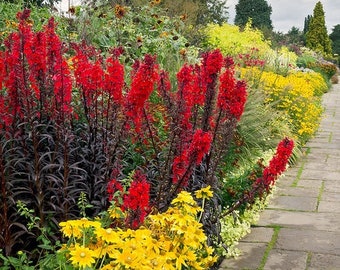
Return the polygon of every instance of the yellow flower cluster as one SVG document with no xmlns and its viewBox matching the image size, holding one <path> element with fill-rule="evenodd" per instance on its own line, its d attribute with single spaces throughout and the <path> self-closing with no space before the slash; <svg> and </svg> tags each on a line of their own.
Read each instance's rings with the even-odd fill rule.
<svg viewBox="0 0 340 270">
<path fill-rule="evenodd" d="M 104 228 L 100 220 L 91 221 L 84 218 L 80 220 L 71 220 L 60 223 L 61 231 L 65 237 L 70 239 L 67 245 L 65 245 L 59 252 L 65 252 L 68 259 L 76 269 L 147 269 L 207 269 L 215 263 L 217 258 L 213 254 L 214 250 L 206 244 L 207 238 L 202 229 L 202 224 L 197 221 L 197 214 L 202 210 L 197 204 L 190 193 L 183 191 L 172 202 L 172 206 L 164 213 L 154 214 L 147 217 L 143 226 L 136 230 L 115 228 Z M 209 186 L 197 192 L 196 196 L 204 199 L 208 199 L 213 195 Z"/>
<path fill-rule="evenodd" d="M 254 87 L 258 87 L 264 90 L 267 95 L 267 102 L 273 102 L 277 109 L 284 111 L 289 117 L 291 122 L 295 128 L 296 133 L 303 141 L 311 137 L 315 132 L 318 127 L 322 112 L 321 100 L 321 96 L 327 89 L 327 85 L 324 79 L 319 73 L 313 72 L 291 71 L 287 76 L 284 76 L 271 72 L 262 71 L 257 68 L 243 68 L 240 73 L 242 78 L 247 80 Z"/>
</svg>

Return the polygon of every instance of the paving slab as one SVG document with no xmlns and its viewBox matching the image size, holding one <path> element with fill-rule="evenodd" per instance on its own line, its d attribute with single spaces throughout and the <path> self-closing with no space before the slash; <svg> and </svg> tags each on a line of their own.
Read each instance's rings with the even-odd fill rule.
<svg viewBox="0 0 340 270">
<path fill-rule="evenodd" d="M 311 197 L 316 198 L 319 196 L 320 188 L 318 187 L 299 187 L 301 186 L 294 187 L 290 186 L 286 187 L 279 186 L 281 187 L 277 187 L 277 189 L 275 193 L 275 196 L 299 196 L 303 195 L 305 197 Z"/>
<path fill-rule="evenodd" d="M 277 249 L 272 249 L 269 254 L 268 260 L 267 261 L 263 269 L 266 270 L 304 270 L 307 262 L 308 254 L 307 252 L 299 251 L 293 251 Z"/>
<path fill-rule="evenodd" d="M 228 269 L 237 270 L 258 270 L 258 266 L 260 265 L 262 258 L 266 249 L 266 244 L 264 243 L 251 243 L 241 242 L 238 246 L 242 251 L 242 255 L 236 258 L 232 258 L 226 259 L 222 262 L 219 269 L 230 270 Z"/>
<path fill-rule="evenodd" d="M 273 228 L 267 227 L 252 227 L 251 229 L 251 233 L 246 236 L 242 239 L 242 242 L 244 242 L 267 243 L 271 241 L 274 232 Z"/>
<path fill-rule="evenodd" d="M 275 248 L 279 249 L 295 251 L 303 251 L 308 252 L 308 251 L 321 253 L 335 255 L 340 255 L 340 233 L 336 233 L 332 231 L 311 230 L 303 228 L 281 228 L 278 237 Z"/>
<path fill-rule="evenodd" d="M 333 202 L 340 202 L 340 192 L 333 192 L 328 190 L 324 190 L 322 193 L 321 200 Z"/>
<path fill-rule="evenodd" d="M 274 185 L 277 187 L 282 187 L 280 186 L 288 187 L 293 185 L 293 184 L 296 180 L 297 174 L 295 175 L 289 176 L 291 175 L 284 176 L 277 180 L 276 184 Z"/>
<path fill-rule="evenodd" d="M 299 211 L 316 211 L 318 201 L 316 197 L 294 196 L 276 196 L 270 202 L 267 208 L 270 209 L 281 209 Z"/>
<path fill-rule="evenodd" d="M 311 149 L 310 152 L 306 158 L 305 156 L 305 161 L 312 160 L 319 160 L 319 162 L 323 162 L 327 161 L 327 157 L 330 155 L 328 151 L 326 152 L 324 151 L 320 151 L 320 148 L 317 152 L 315 149 Z"/>
<path fill-rule="evenodd" d="M 322 188 L 323 184 L 323 180 L 321 179 L 307 179 L 309 180 L 303 179 L 299 179 L 297 183 L 297 186 L 300 187 L 318 188 Z"/>
<path fill-rule="evenodd" d="M 326 161 L 324 162 L 311 161 L 309 163 L 308 159 L 305 164 L 303 169 L 304 171 L 309 170 L 317 170 L 331 172 L 339 172 L 340 168 L 336 166 L 335 168 L 334 164 L 330 164 L 327 162 Z"/>
<path fill-rule="evenodd" d="M 340 200 L 339 202 L 329 201 L 320 201 L 320 202 L 318 206 L 318 212 L 336 213 L 340 213 Z M 339 264 L 339 268 L 340 270 L 340 266 Z"/>
<path fill-rule="evenodd" d="M 270 209 L 265 209 L 261 214 L 259 221 L 257 223 L 258 226 L 262 226 L 266 227 L 271 226 L 279 226 L 291 228 L 300 228 L 312 230 L 321 230 L 335 232 L 340 232 L 340 213 L 326 213 L 310 212 L 290 211 Z"/>
<path fill-rule="evenodd" d="M 325 181 L 324 186 L 324 191 L 327 192 L 335 192 L 339 193 L 340 191 L 340 180 L 336 181 L 332 181 L 334 182 L 329 181 Z"/>
<path fill-rule="evenodd" d="M 303 179 L 314 179 L 329 180 L 340 179 L 340 171 L 331 171 L 323 170 L 309 169 L 307 170 L 303 170 L 303 171 L 300 178 Z"/>
<path fill-rule="evenodd" d="M 281 181 L 282 178 L 285 182 L 286 181 L 290 178 L 294 178 L 298 175 L 300 168 L 300 166 L 296 165 L 294 167 L 290 168 L 283 173 L 283 176 L 277 181 Z"/>
<path fill-rule="evenodd" d="M 312 254 L 311 257 L 307 270 L 339 270 L 340 268 L 340 256 L 327 254 Z"/>
</svg>

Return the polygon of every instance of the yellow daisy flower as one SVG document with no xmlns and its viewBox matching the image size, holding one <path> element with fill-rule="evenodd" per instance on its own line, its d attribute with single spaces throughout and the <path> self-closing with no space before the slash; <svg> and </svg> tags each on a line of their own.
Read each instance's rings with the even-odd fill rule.
<svg viewBox="0 0 340 270">
<path fill-rule="evenodd" d="M 95 263 L 93 251 L 92 252 L 89 248 L 77 245 L 76 245 L 72 251 L 70 253 L 71 257 L 70 259 L 73 265 L 77 267 L 90 267 Z"/>
<path fill-rule="evenodd" d="M 211 186 L 210 185 L 206 187 L 196 191 L 195 193 L 196 197 L 196 198 L 200 199 L 198 198 L 206 199 L 204 198 L 209 198 L 213 197 L 213 193 L 211 189 Z"/>
<path fill-rule="evenodd" d="M 125 217 L 124 212 L 122 212 L 122 210 L 120 208 L 116 207 L 112 208 L 110 208 L 109 207 L 108 212 L 110 216 L 110 218 L 115 219 L 121 219 Z"/>
<path fill-rule="evenodd" d="M 116 259 L 117 263 L 118 263 L 123 267 L 135 269 L 137 269 L 140 261 L 138 255 L 135 251 L 129 248 L 124 248 L 121 253 L 119 253 Z"/>
<path fill-rule="evenodd" d="M 61 231 L 65 237 L 71 238 L 72 237 L 77 238 L 81 238 L 82 236 L 82 230 L 71 220 L 64 222 L 60 222 L 59 225 L 61 227 Z"/>
<path fill-rule="evenodd" d="M 99 239 L 100 237 L 104 242 L 109 243 L 117 243 L 121 242 L 121 237 L 120 233 L 119 233 L 115 231 L 111 228 L 103 229 L 105 228 L 97 228 L 95 231 L 95 233 Z"/>
<path fill-rule="evenodd" d="M 175 205 L 181 204 L 185 203 L 191 205 L 196 205 L 196 203 L 189 192 L 183 191 L 182 192 L 178 194 L 178 195 L 174 200 L 173 198 L 172 204 Z"/>
</svg>

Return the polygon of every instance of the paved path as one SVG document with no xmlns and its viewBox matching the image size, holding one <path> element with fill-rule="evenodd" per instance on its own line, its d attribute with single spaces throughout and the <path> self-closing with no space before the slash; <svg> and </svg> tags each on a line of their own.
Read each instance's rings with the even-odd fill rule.
<svg viewBox="0 0 340 270">
<path fill-rule="evenodd" d="M 325 109 L 324 116 L 316 136 L 306 144 L 306 155 L 299 160 L 298 164 L 288 169 L 283 177 L 277 182 L 277 189 L 267 208 L 261 213 L 260 218 L 256 226 L 252 228 L 252 232 L 241 241 L 238 247 L 244 252 L 238 259 L 227 259 L 222 262 L 220 269 L 287 270 L 340 270 L 340 264 L 340 85 L 336 84 L 323 98 L 323 102 Z"/>
</svg>

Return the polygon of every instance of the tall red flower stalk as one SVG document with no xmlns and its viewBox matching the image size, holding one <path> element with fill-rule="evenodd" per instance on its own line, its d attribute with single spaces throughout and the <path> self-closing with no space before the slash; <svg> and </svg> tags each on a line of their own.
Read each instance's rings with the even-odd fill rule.
<svg viewBox="0 0 340 270">
<path fill-rule="evenodd" d="M 9 116 L 8 119 L 8 124 L 10 125 L 17 119 L 22 119 L 25 115 L 29 117 L 31 116 L 32 107 L 34 104 L 33 99 L 34 95 L 29 92 L 28 81 L 28 72 L 25 66 L 25 58 L 24 49 L 25 45 L 31 38 L 31 34 L 30 29 L 26 22 L 26 21 L 30 13 L 31 12 L 27 10 L 22 13 L 18 13 L 17 17 L 20 20 L 18 28 L 18 32 L 11 33 L 5 41 L 6 50 L 4 55 L 5 59 L 4 60 L 6 73 L 4 77 L 4 85 L 7 89 L 8 94 L 4 97 L 5 109 Z"/>
<path fill-rule="evenodd" d="M 264 193 L 269 193 L 271 188 L 279 177 L 286 169 L 288 163 L 293 151 L 294 145 L 294 140 L 287 138 L 285 138 L 281 141 L 280 141 L 277 147 L 276 152 L 270 161 L 268 166 L 264 167 L 260 166 L 260 168 L 263 168 L 262 176 L 258 177 L 254 182 L 250 191 L 247 192 L 237 201 L 224 213 L 224 216 L 228 215 L 236 209 L 248 202 L 248 203 L 252 203 L 255 198 L 262 198 Z"/>
<path fill-rule="evenodd" d="M 172 180 L 170 184 L 165 181 L 161 183 L 160 193 L 171 190 L 170 194 L 175 195 L 179 190 L 197 185 L 197 179 L 204 179 L 204 185 L 217 186 L 215 174 L 223 158 L 233 137 L 236 125 L 242 115 L 247 94 L 245 83 L 236 79 L 234 73 L 234 66 L 231 58 L 224 59 L 219 49 L 202 54 L 202 63 L 195 65 L 184 65 L 177 74 L 177 90 L 172 89 L 169 78 L 165 72 L 161 72 L 158 87 L 158 94 L 163 99 L 166 110 L 163 120 L 170 121 L 163 124 L 169 128 L 168 154 L 163 171 L 161 175 L 169 175 Z M 194 153 L 201 153 L 197 161 Z M 197 147 L 201 144 L 202 148 Z M 158 196 L 159 199 L 164 196 Z"/>
<path fill-rule="evenodd" d="M 133 176 L 133 181 L 128 189 L 128 193 L 124 195 L 123 200 L 122 210 L 127 212 L 126 220 L 126 225 L 131 228 L 135 229 L 139 227 L 143 222 L 145 218 L 150 211 L 149 192 L 150 194 L 150 185 L 147 181 L 146 177 L 141 171 L 137 170 Z"/>
<path fill-rule="evenodd" d="M 144 59 L 140 64 L 135 65 L 135 69 L 132 75 L 131 87 L 126 97 L 126 114 L 132 122 L 137 133 L 140 133 L 142 125 L 142 118 L 144 114 L 143 110 L 144 110 L 147 105 L 147 101 L 152 93 L 157 82 L 159 77 L 158 70 L 158 66 L 156 63 L 156 57 L 149 55 L 145 55 Z"/>
<path fill-rule="evenodd" d="M 172 171 L 173 175 L 172 180 L 173 183 L 178 185 L 181 189 L 186 187 L 188 183 L 188 179 L 192 172 L 193 167 L 200 164 L 205 156 L 209 151 L 211 145 L 212 137 L 210 133 L 202 131 L 201 129 L 197 129 L 193 135 L 191 142 L 186 149 L 185 149 L 177 156 L 174 159 L 172 167 Z"/>
<path fill-rule="evenodd" d="M 103 97 L 104 77 L 104 72 L 99 54 L 93 48 L 83 44 L 80 46 L 74 46 L 77 54 L 73 57 L 74 67 L 74 72 L 76 84 L 79 88 L 81 92 L 81 97 L 86 118 L 90 125 L 92 127 L 96 125 L 99 118 L 100 110 L 102 108 L 100 105 L 100 101 Z M 90 59 L 91 55 L 94 59 Z"/>
<path fill-rule="evenodd" d="M 114 199 L 115 199 L 117 203 L 117 199 L 114 198 L 114 196 L 117 191 L 119 192 L 123 192 L 123 187 L 120 182 L 116 179 L 111 179 L 113 180 L 110 180 L 107 186 L 107 187 L 108 200 L 110 201 Z"/>
<path fill-rule="evenodd" d="M 106 61 L 106 65 L 105 80 L 104 85 L 105 93 L 106 91 L 109 95 L 109 101 L 111 100 L 117 104 L 122 104 L 123 97 L 123 93 L 122 93 L 124 86 L 124 66 L 120 63 L 118 59 L 114 57 L 109 57 Z"/>
<path fill-rule="evenodd" d="M 52 100 L 50 100 L 52 107 L 51 111 L 56 115 L 59 115 L 59 121 L 64 121 L 65 118 L 69 118 L 72 111 L 71 103 L 72 93 L 72 84 L 70 70 L 68 65 L 66 61 L 63 57 L 64 50 L 62 42 L 59 37 L 55 32 L 55 22 L 53 17 L 48 22 L 47 26 L 45 26 L 47 61 L 47 68 L 51 77 L 51 73 L 53 74 L 52 78 L 53 90 Z M 44 67 L 44 61 L 42 58 L 42 67 Z M 49 98 L 47 96 L 47 103 Z M 36 40 L 39 42 L 39 39 Z"/>
<path fill-rule="evenodd" d="M 258 178 L 254 184 L 256 187 L 260 186 L 264 188 L 268 192 L 270 188 L 275 184 L 275 182 L 278 178 L 285 170 L 294 147 L 294 141 L 290 139 L 285 138 L 278 144 L 275 155 L 273 157 L 270 161 L 268 166 L 264 168 L 262 177 Z"/>
<path fill-rule="evenodd" d="M 220 50 L 216 49 L 215 51 L 209 52 L 203 54 L 202 65 L 202 76 L 201 87 L 205 88 L 205 97 L 202 120 L 202 129 L 205 131 L 209 130 L 211 124 L 215 125 L 212 121 L 212 114 L 215 107 L 215 101 L 217 93 L 218 92 L 217 87 L 218 77 L 220 72 L 223 65 L 223 56 Z"/>
<path fill-rule="evenodd" d="M 238 121 L 243 113 L 247 95 L 246 90 L 246 85 L 244 81 L 236 81 L 234 74 L 234 70 L 233 66 L 232 59 L 226 59 L 226 63 L 227 63 L 225 72 L 220 76 L 219 94 L 218 95 L 217 105 L 221 110 L 225 111 L 229 118 L 236 118 Z"/>
<path fill-rule="evenodd" d="M 60 123 L 70 116 L 71 110 L 71 96 L 72 86 L 69 69 L 65 61 L 62 56 L 63 48 L 61 41 L 55 32 L 55 24 L 52 17 L 43 31 L 35 33 L 32 31 L 32 27 L 28 20 L 30 13 L 29 9 L 18 13 L 17 17 L 19 20 L 18 32 L 12 33 L 5 41 L 6 52 L 0 56 L 5 58 L 1 61 L 5 67 L 5 72 L 2 72 L 2 82 L 7 89 L 8 94 L 3 98 L 4 106 L 7 113 L 6 124 L 9 125 L 14 121 L 21 119 L 28 119 L 39 118 L 45 115 L 52 119 L 56 120 Z"/>
</svg>

